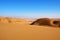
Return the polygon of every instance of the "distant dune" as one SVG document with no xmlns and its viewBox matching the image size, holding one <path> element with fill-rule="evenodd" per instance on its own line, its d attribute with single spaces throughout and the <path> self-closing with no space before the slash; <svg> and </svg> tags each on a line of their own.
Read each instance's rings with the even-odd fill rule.
<svg viewBox="0 0 60 40">
<path fill-rule="evenodd" d="M 32 23 L 36 21 L 31 22 L 33 21 L 31 21 L 19 18 L 15 18 L 5 17 L 0 17 L 0 40 L 60 40 L 60 28 L 58 27 L 54 27 L 42 25 L 43 26 L 37 25 L 29 25 Z"/>
<path fill-rule="evenodd" d="M 15 18 L 7 17 L 0 17 L 0 22 L 3 23 L 27 23 L 28 24 L 29 23 L 28 20 L 23 19 L 19 18 Z"/>
<path fill-rule="evenodd" d="M 0 22 L 4 23 L 8 23 L 8 20 L 6 18 L 2 17 L 0 17 Z"/>
</svg>

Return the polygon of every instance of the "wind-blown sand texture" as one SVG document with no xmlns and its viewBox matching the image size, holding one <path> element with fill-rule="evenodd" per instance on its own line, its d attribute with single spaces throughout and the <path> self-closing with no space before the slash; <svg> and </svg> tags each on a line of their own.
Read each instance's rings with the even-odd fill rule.
<svg viewBox="0 0 60 40">
<path fill-rule="evenodd" d="M 28 21 L 23 20 L 25 21 L 20 21 L 19 23 L 15 23 L 16 21 L 13 22 L 13 24 L 11 20 L 10 19 L 11 23 L 8 21 L 8 24 L 7 21 L 6 21 L 1 22 L 0 20 L 0 40 L 60 40 L 60 28 L 58 28 L 47 26 L 43 26 L 33 25 L 29 25 L 32 23 Z M 21 19 L 20 18 L 20 20 L 21 20 Z"/>
</svg>

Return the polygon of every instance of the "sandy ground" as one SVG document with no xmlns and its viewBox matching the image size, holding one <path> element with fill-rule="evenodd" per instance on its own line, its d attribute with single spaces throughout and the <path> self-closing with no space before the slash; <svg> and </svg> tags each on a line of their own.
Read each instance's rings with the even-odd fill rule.
<svg viewBox="0 0 60 40">
<path fill-rule="evenodd" d="M 60 28 L 56 28 L 50 27 L 46 26 L 48 27 L 42 26 L 29 25 L 28 23 L 20 22 L 22 23 L 17 24 L 19 23 L 0 23 L 0 40 L 60 40 Z"/>
</svg>

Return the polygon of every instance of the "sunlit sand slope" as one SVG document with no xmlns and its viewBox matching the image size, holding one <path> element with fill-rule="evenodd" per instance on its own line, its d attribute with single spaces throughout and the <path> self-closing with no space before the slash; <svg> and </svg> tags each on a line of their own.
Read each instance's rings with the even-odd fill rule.
<svg viewBox="0 0 60 40">
<path fill-rule="evenodd" d="M 29 25 L 24 24 L 26 23 L 21 24 L 17 24 L 16 22 L 16 24 L 10 23 L 0 23 L 0 40 L 60 40 L 60 28 L 47 27 L 43 26 L 39 26 Z"/>
</svg>

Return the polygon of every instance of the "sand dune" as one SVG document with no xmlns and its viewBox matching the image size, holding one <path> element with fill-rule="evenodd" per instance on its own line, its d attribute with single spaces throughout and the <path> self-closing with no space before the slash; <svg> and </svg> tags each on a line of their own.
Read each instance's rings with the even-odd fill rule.
<svg viewBox="0 0 60 40">
<path fill-rule="evenodd" d="M 3 17 L 0 17 L 0 22 L 4 23 L 8 23 L 7 19 Z"/>
<path fill-rule="evenodd" d="M 33 25 L 29 25 L 32 23 L 30 21 L 26 21 L 26 23 L 24 20 L 18 23 L 6 23 L 0 22 L 0 40 L 60 40 L 60 28 L 56 28 L 48 26 L 43 26 Z M 15 19 L 14 20 L 15 22 Z M 20 18 L 20 20 L 21 20 L 21 19 Z"/>
<path fill-rule="evenodd" d="M 29 23 L 28 20 L 23 19 L 19 18 L 15 18 L 7 17 L 0 17 L 0 22 L 5 23 L 26 23 L 24 24 L 28 23 L 27 24 Z"/>
</svg>

